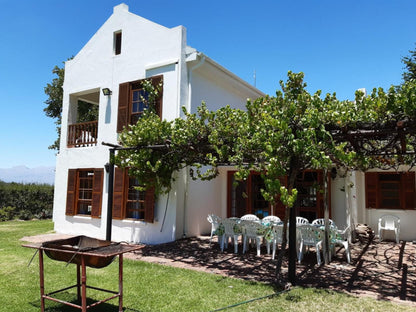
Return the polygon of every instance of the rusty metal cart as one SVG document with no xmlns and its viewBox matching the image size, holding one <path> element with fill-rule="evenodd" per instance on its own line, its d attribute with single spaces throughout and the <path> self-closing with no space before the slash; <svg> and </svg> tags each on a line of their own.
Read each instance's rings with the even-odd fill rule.
<svg viewBox="0 0 416 312">
<path fill-rule="evenodd" d="M 77 308 L 84 312 L 88 309 L 97 305 L 118 297 L 119 301 L 119 312 L 123 311 L 123 254 L 137 250 L 143 247 L 139 245 L 131 245 L 101 240 L 85 236 L 76 236 L 71 238 L 45 242 L 41 244 L 34 244 L 22 245 L 25 247 L 37 249 L 39 256 L 40 286 L 41 302 L 41 312 L 44 312 L 45 306 L 45 299 L 51 300 L 57 302 Z M 77 265 L 77 284 L 53 291 L 45 294 L 44 267 L 44 253 L 53 260 L 62 261 L 69 263 L 73 263 Z M 98 268 L 102 268 L 109 265 L 118 255 L 119 261 L 119 284 L 118 291 L 114 291 L 91 286 L 87 285 L 87 278 L 86 267 Z M 77 293 L 78 301 L 81 305 L 65 301 L 52 296 L 56 294 L 73 288 L 77 288 Z M 111 296 L 87 305 L 87 288 L 109 293 Z"/>
</svg>

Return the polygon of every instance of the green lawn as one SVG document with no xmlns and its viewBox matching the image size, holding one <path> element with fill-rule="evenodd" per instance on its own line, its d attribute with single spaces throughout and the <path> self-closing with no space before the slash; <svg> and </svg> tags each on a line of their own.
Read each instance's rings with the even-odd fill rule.
<svg viewBox="0 0 416 312">
<path fill-rule="evenodd" d="M 250 299 L 266 296 L 275 292 L 272 286 L 256 283 L 243 281 L 195 271 L 175 268 L 138 261 L 124 260 L 124 311 L 142 312 L 169 311 L 212 311 L 247 301 L 251 301 L 222 311 L 355 311 L 414 311 L 415 308 L 367 298 L 358 298 L 326 290 L 295 288 L 288 292 L 268 298 L 252 301 Z M 53 231 L 53 223 L 49 220 L 43 221 L 13 221 L 0 223 L 0 311 L 14 312 L 40 311 L 38 256 L 27 266 L 34 253 L 33 249 L 23 248 L 19 239 L 24 236 L 46 233 Z M 46 293 L 75 283 L 75 266 L 51 260 L 45 257 L 45 281 Z M 118 264 L 114 263 L 103 269 L 88 269 L 88 284 L 107 289 L 117 289 Z M 118 300 L 114 299 L 89 311 L 118 311 Z M 46 301 L 46 311 L 80 311 L 75 309 L 50 301 Z M 74 289 L 60 295 L 63 300 L 76 300 Z M 103 294 L 88 290 L 88 297 L 92 299 L 102 298 Z"/>
</svg>

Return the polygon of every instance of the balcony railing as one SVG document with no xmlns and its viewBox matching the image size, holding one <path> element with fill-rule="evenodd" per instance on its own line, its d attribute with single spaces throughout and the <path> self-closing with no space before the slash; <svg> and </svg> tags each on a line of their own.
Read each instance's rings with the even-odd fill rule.
<svg viewBox="0 0 416 312">
<path fill-rule="evenodd" d="M 92 122 L 87 122 L 69 125 L 68 128 L 68 138 L 67 147 L 84 147 L 97 145 L 98 121 L 90 121 Z"/>
</svg>

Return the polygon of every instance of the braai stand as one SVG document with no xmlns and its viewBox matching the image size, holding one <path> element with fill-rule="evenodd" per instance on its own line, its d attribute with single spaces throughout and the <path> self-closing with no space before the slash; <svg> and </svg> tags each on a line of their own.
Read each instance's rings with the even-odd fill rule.
<svg viewBox="0 0 416 312">
<path fill-rule="evenodd" d="M 123 253 L 139 249 L 141 247 L 125 246 L 121 249 L 110 254 L 106 254 L 106 257 L 110 256 L 114 257 L 118 256 L 119 262 L 119 283 L 118 292 L 104 289 L 87 285 L 86 262 L 86 258 L 92 256 L 96 256 L 100 257 L 100 254 L 93 251 L 87 252 L 78 252 L 77 256 L 81 263 L 77 264 L 77 284 L 70 286 L 45 294 L 44 267 L 44 250 L 50 250 L 49 248 L 45 248 L 41 246 L 31 245 L 24 245 L 24 247 L 34 248 L 38 249 L 39 255 L 40 284 L 41 304 L 41 312 L 44 312 L 45 308 L 45 299 L 51 300 L 63 304 L 77 308 L 84 312 L 88 309 L 95 306 L 115 298 L 119 297 L 119 312 L 123 312 Z M 81 305 L 76 304 L 52 297 L 52 295 L 77 287 L 77 292 L 78 302 L 81 301 Z M 112 294 L 112 296 L 99 301 L 97 301 L 87 306 L 87 288 L 105 292 Z M 60 250 L 61 253 L 66 251 Z"/>
</svg>

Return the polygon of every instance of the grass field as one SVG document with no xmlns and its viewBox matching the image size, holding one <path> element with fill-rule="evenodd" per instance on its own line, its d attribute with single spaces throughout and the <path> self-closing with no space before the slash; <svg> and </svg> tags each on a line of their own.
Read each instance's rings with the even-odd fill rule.
<svg viewBox="0 0 416 312">
<path fill-rule="evenodd" d="M 268 285 L 227 278 L 221 276 L 138 261 L 124 260 L 124 311 L 144 312 L 167 311 L 213 311 L 232 306 L 221 311 L 368 311 L 414 311 L 416 308 L 368 298 L 358 298 L 328 290 L 295 288 L 288 292 L 283 292 Z M 20 237 L 53 232 L 53 224 L 49 219 L 40 221 L 9 221 L 0 223 L 0 312 L 28 312 L 40 310 L 38 257 L 36 256 L 29 267 L 28 264 L 34 253 L 33 249 L 23 248 Z M 48 292 L 74 284 L 76 267 L 62 262 L 53 261 L 45 257 L 45 290 Z M 118 281 L 118 265 L 114 263 L 103 269 L 87 269 L 88 284 L 102 288 L 116 290 Z M 50 301 L 46 301 L 46 311 L 78 311 L 80 310 Z M 118 311 L 118 300 L 117 298 L 88 311 Z M 59 295 L 65 301 L 76 301 L 76 290 L 70 290 Z M 92 300 L 104 297 L 102 293 L 88 290 L 88 299 Z M 270 297 L 268 296 L 277 292 L 280 293 Z M 250 301 L 262 297 L 266 298 Z"/>
</svg>

